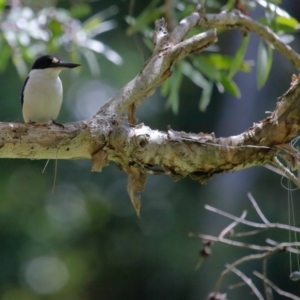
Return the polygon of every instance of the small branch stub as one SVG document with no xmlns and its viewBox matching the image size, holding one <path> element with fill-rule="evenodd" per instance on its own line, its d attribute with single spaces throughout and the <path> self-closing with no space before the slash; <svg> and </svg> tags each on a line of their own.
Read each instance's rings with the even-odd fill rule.
<svg viewBox="0 0 300 300">
<path fill-rule="evenodd" d="M 94 172 L 101 172 L 102 168 L 106 166 L 109 162 L 108 163 L 107 153 L 101 149 L 92 155 L 92 167 L 91 171 Z"/>
<path fill-rule="evenodd" d="M 133 205 L 138 217 L 140 217 L 140 206 L 141 208 L 140 194 L 144 189 L 146 181 L 146 174 L 142 172 L 138 169 L 134 167 L 128 167 L 124 169 L 128 174 L 128 183 L 127 190 L 130 197 Z"/>
</svg>

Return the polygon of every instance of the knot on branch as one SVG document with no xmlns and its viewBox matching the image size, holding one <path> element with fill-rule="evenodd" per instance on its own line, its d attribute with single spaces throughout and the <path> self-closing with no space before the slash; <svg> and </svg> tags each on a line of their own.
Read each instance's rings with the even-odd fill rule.
<svg viewBox="0 0 300 300">
<path fill-rule="evenodd" d="M 160 19 L 155 22 L 155 30 L 153 34 L 153 41 L 155 49 L 154 52 L 160 51 L 170 47 L 173 39 L 171 35 L 168 32 L 166 26 L 167 28 L 167 25 L 164 19 L 164 18 Z"/>
</svg>

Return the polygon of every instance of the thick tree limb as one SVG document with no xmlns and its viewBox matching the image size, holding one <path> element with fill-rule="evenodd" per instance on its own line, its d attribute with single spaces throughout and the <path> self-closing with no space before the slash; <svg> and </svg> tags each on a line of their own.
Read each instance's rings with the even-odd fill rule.
<svg viewBox="0 0 300 300">
<path fill-rule="evenodd" d="M 242 134 L 225 138 L 216 138 L 213 134 L 176 132 L 169 128 L 166 132 L 152 130 L 143 124 L 133 126 L 124 122 L 122 115 L 127 108 L 140 102 L 154 92 L 155 88 L 170 76 L 172 65 L 192 53 L 201 51 L 208 46 L 217 41 L 216 30 L 212 29 L 184 40 L 190 29 L 201 26 L 235 26 L 255 32 L 271 43 L 300 69 L 300 60 L 298 55 L 279 40 L 279 38 L 266 27 L 258 24 L 249 18 L 239 13 L 227 13 L 203 16 L 203 12 L 197 11 L 183 20 L 170 34 L 166 29 L 166 25 L 163 19 L 156 22 L 156 29 L 153 37 L 154 45 L 154 52 L 139 74 L 102 107 L 96 115 L 89 120 L 68 124 L 62 129 L 55 126 L 46 127 L 12 123 L 0 123 L 0 158 L 54 159 L 92 159 L 92 171 L 98 171 L 111 161 L 115 161 L 130 175 L 132 169 L 137 176 L 131 175 L 135 184 L 129 187 L 132 200 L 139 211 L 139 193 L 143 188 L 146 179 L 144 173 L 169 174 L 176 180 L 189 175 L 194 179 L 204 182 L 214 174 L 242 169 L 254 166 L 274 163 L 274 159 L 279 151 L 284 152 L 289 161 L 298 161 L 298 154 L 289 144 L 292 139 L 296 137 L 300 128 L 300 77 L 294 77 L 291 87 L 282 97 L 276 108 L 269 117 L 254 125 Z M 136 178 L 141 178 L 140 182 L 136 183 Z"/>
<path fill-rule="evenodd" d="M 66 125 L 63 130 L 55 126 L 48 127 L 9 123 L 0 123 L 0 157 L 7 158 L 53 159 L 90 159 L 98 150 L 105 151 L 108 161 L 113 160 L 125 167 L 129 165 L 134 166 L 145 172 L 162 172 L 170 174 L 175 180 L 188 175 L 203 182 L 214 174 L 223 172 L 243 169 L 249 167 L 272 162 L 275 155 L 283 149 L 280 145 L 289 143 L 298 133 L 300 126 L 300 84 L 298 78 L 289 90 L 282 98 L 271 116 L 254 125 L 242 134 L 226 138 L 215 138 L 213 134 L 190 134 L 182 132 L 176 132 L 170 129 L 166 132 L 153 130 L 142 124 L 133 127 L 113 119 L 109 119 L 100 121 L 96 118 L 86 121 Z"/>
</svg>

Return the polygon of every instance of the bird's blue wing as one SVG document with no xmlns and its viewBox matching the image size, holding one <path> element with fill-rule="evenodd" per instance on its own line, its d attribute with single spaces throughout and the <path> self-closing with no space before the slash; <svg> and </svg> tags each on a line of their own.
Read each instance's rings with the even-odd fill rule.
<svg viewBox="0 0 300 300">
<path fill-rule="evenodd" d="M 28 81 L 29 77 L 29 75 L 25 80 L 22 87 L 21 93 L 20 97 L 21 95 L 21 104 L 23 107 L 24 97 L 24 93 L 25 87 Z"/>
</svg>

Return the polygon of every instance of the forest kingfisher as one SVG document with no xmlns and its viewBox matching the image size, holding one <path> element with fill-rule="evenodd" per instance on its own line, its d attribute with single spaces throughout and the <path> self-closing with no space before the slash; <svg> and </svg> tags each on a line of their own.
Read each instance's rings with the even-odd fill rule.
<svg viewBox="0 0 300 300">
<path fill-rule="evenodd" d="M 32 123 L 44 125 L 47 124 L 63 125 L 55 122 L 55 121 L 59 114 L 63 98 L 63 90 L 62 83 L 59 77 L 60 72 L 65 69 L 71 69 L 80 66 L 80 64 L 62 61 L 57 57 L 50 55 L 46 55 L 38 58 L 34 63 L 28 76 L 24 82 L 21 93 L 22 112 L 25 123 Z"/>
</svg>

